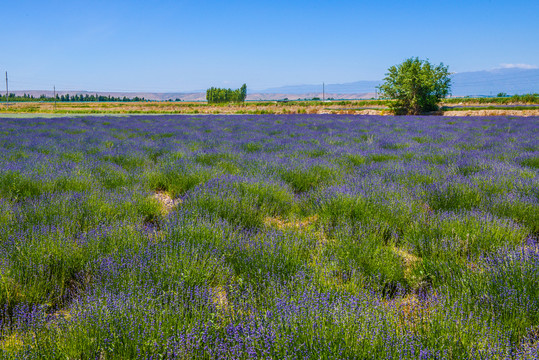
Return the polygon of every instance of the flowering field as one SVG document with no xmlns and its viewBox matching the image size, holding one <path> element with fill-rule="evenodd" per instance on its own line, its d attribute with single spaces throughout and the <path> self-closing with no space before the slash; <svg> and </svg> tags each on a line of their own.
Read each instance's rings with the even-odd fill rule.
<svg viewBox="0 0 539 360">
<path fill-rule="evenodd" d="M 536 359 L 539 353 L 539 118 L 473 117 L 466 118 L 327 115 L 157 116 L 0 119 L 0 358 L 27 359 L 191 359 L 195 358 L 358 359 Z"/>
</svg>

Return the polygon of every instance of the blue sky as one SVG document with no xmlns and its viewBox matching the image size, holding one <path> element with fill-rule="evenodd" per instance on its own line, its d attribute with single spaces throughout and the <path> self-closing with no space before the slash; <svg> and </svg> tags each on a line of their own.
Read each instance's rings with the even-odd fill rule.
<svg viewBox="0 0 539 360">
<path fill-rule="evenodd" d="M 539 1 L 436 0 L 432 1 L 302 1 L 179 0 L 175 1 L 4 1 L 0 15 L 0 72 L 8 71 L 13 90 L 57 88 L 63 90 L 128 91 L 149 91 L 172 92 L 198 90 L 212 86 L 237 87 L 245 82 L 252 89 L 298 84 L 335 83 L 382 79 L 388 67 L 413 56 L 448 65 L 452 72 L 485 70 L 507 66 L 539 67 Z"/>
</svg>

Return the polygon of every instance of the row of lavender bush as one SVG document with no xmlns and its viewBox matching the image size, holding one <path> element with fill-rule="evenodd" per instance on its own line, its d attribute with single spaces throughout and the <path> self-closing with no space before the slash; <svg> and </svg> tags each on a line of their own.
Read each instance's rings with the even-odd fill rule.
<svg viewBox="0 0 539 360">
<path fill-rule="evenodd" d="M 197 358 L 348 359 L 465 359 L 537 359 L 539 345 L 539 161 L 538 118 L 472 117 L 451 119 L 442 117 L 391 117 L 332 115 L 264 115 L 260 116 L 158 116 L 43 118 L 0 118 L 0 357 L 18 359 L 186 359 Z M 171 196 L 177 205 L 169 212 L 155 196 L 156 191 Z"/>
</svg>

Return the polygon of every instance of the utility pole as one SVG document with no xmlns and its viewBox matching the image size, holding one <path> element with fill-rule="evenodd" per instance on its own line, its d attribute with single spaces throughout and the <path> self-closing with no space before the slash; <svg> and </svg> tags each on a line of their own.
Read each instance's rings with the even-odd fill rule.
<svg viewBox="0 0 539 360">
<path fill-rule="evenodd" d="M 325 102 L 325 84 L 323 81 L 323 102 Z"/>
<path fill-rule="evenodd" d="M 6 108 L 9 107 L 9 103 L 8 98 L 9 100 L 8 84 L 8 74 L 6 70 L 5 74 L 6 78 L 5 76 L 6 84 Z"/>
<path fill-rule="evenodd" d="M 53 86 L 53 90 L 54 106 L 54 111 L 56 111 L 56 97 L 55 86 Z"/>
</svg>

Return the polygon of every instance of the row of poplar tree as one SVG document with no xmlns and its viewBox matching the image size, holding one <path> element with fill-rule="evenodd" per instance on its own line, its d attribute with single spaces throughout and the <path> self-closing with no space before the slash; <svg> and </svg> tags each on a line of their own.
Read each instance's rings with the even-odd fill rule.
<svg viewBox="0 0 539 360">
<path fill-rule="evenodd" d="M 245 83 L 238 89 L 233 90 L 231 89 L 218 88 L 212 87 L 207 89 L 206 96 L 206 100 L 210 103 L 228 103 L 232 102 L 236 103 L 240 103 L 245 101 L 247 94 L 247 87 Z"/>
<path fill-rule="evenodd" d="M 111 101 L 118 102 L 122 101 L 125 102 L 129 102 L 146 101 L 145 98 L 136 97 L 132 98 L 123 97 L 119 97 L 99 95 L 78 94 L 72 95 L 67 94 L 63 95 L 56 95 L 56 97 L 47 97 L 46 95 L 42 95 L 38 98 L 36 98 L 32 95 L 24 94 L 21 96 L 10 92 L 8 100 L 16 102 L 47 101 L 51 102 L 55 100 L 62 102 L 107 102 Z M 2 95 L 0 98 L 0 102 L 6 101 L 6 96 Z"/>
</svg>

